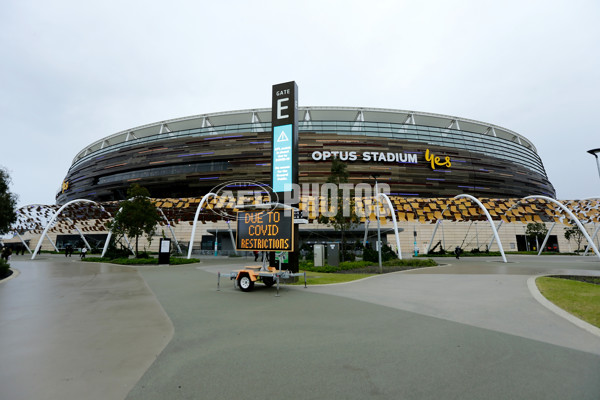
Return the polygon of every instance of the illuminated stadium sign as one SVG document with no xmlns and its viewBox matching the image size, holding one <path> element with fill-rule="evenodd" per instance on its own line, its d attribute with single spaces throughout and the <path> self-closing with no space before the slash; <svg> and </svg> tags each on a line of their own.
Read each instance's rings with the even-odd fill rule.
<svg viewBox="0 0 600 400">
<path fill-rule="evenodd" d="M 355 151 L 315 151 L 310 155 L 314 161 L 325 161 L 329 159 L 339 158 L 342 161 L 354 161 L 361 160 L 365 162 L 382 162 L 393 163 L 414 164 L 418 163 L 417 153 L 377 152 L 372 151 L 368 152 L 358 153 Z M 427 149 L 425 152 L 425 160 L 433 170 L 438 166 L 449 167 L 452 165 L 450 157 L 438 157 Z"/>
</svg>

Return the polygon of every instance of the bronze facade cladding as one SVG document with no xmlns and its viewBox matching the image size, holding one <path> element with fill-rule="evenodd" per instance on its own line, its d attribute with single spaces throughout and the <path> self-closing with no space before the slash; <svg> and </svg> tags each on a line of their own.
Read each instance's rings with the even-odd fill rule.
<svg viewBox="0 0 600 400">
<path fill-rule="evenodd" d="M 554 197 L 555 192 L 547 177 L 543 164 L 533 144 L 522 135 L 498 126 L 472 120 L 436 114 L 386 109 L 329 107 L 299 107 L 299 183 L 324 183 L 329 175 L 332 154 L 348 162 L 351 183 L 372 183 L 371 175 L 378 174 L 381 182 L 389 185 L 391 193 L 411 197 L 450 196 L 464 194 L 486 197 L 519 197 L 534 193 Z M 268 184 L 271 180 L 271 164 L 270 109 L 255 109 L 192 116 L 154 123 L 120 132 L 94 142 L 77 154 L 56 198 L 58 205 L 77 198 L 105 201 L 124 199 L 128 186 L 135 182 L 148 188 L 154 197 L 198 197 L 224 182 L 249 180 Z"/>
<path fill-rule="evenodd" d="M 545 175 L 535 170 L 508 160 L 504 157 L 494 157 L 477 148 L 467 149 L 439 145 L 433 142 L 401 140 L 389 137 L 301 131 L 299 141 L 299 183 L 326 183 L 332 160 L 316 160 L 314 154 L 338 152 L 339 155 L 357 154 L 356 160 L 347 162 L 351 183 L 373 183 L 372 174 L 377 172 L 380 182 L 388 184 L 393 195 L 413 197 L 449 197 L 464 193 L 479 197 L 513 198 L 536 194 L 554 197 L 556 192 Z M 57 204 L 63 204 L 71 199 L 82 198 L 100 201 L 122 200 L 128 186 L 134 182 L 146 187 L 154 197 L 199 197 L 220 183 L 233 180 L 252 180 L 266 183 L 270 182 L 270 157 L 271 145 L 269 132 L 240 132 L 234 135 L 216 135 L 205 137 L 169 137 L 137 145 L 133 142 L 129 145 L 78 162 L 68 173 L 62 190 L 57 196 Z M 366 152 L 372 154 L 412 154 L 416 162 L 402 162 L 401 156 L 392 161 L 363 160 L 362 155 Z M 427 151 L 444 159 L 448 156 L 451 166 L 432 166 L 425 157 Z M 533 159 L 538 156 L 531 151 Z"/>
</svg>

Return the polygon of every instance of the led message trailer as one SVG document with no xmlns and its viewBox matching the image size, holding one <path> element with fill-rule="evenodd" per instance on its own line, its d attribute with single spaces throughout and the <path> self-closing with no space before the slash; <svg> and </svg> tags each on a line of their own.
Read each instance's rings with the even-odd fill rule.
<svg viewBox="0 0 600 400">
<path fill-rule="evenodd" d="M 238 212 L 237 217 L 237 231 L 236 246 L 237 250 L 248 251 L 279 251 L 290 252 L 294 251 L 293 240 L 293 215 L 289 212 L 287 213 L 283 210 L 275 210 L 271 211 L 260 211 Z"/>
</svg>

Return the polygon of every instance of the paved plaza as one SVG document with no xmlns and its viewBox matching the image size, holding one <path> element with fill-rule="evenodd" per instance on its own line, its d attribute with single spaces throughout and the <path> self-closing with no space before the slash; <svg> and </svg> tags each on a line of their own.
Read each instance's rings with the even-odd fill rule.
<svg viewBox="0 0 600 400">
<path fill-rule="evenodd" d="M 241 293 L 227 279 L 217 292 L 217 272 L 227 272 L 252 261 L 248 258 L 204 257 L 201 263 L 184 266 L 128 267 L 80 262 L 78 258 L 44 255 L 32 262 L 27 256 L 13 256 L 12 265 L 20 274 L 0 284 L 0 389 L 1 399 L 277 399 L 600 399 L 600 337 L 595 330 L 579 326 L 541 304 L 531 292 L 531 278 L 543 274 L 583 274 L 600 276 L 600 261 L 595 257 L 543 256 L 510 256 L 508 265 L 496 258 L 438 259 L 444 266 L 382 275 L 350 283 L 324 286 L 283 286 L 277 298 L 275 289 L 258 284 L 252 293 Z"/>
</svg>

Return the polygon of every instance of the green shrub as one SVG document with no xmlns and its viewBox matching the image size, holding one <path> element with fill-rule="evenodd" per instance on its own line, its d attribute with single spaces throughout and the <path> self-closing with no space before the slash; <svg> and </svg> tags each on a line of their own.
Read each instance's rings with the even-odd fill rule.
<svg viewBox="0 0 600 400">
<path fill-rule="evenodd" d="M 362 260 L 364 261 L 347 261 L 340 263 L 340 269 L 347 270 L 362 268 L 366 266 L 373 265 L 373 262 Z"/>
<path fill-rule="evenodd" d="M 146 258 L 120 258 L 110 259 L 106 257 L 87 257 L 82 261 L 91 262 L 104 262 L 122 265 L 158 265 L 158 259 L 150 257 Z M 180 265 L 200 262 L 200 260 L 196 258 L 189 259 L 176 257 L 170 257 L 170 265 Z"/>
<path fill-rule="evenodd" d="M 393 260 L 389 260 L 385 262 L 382 262 L 382 265 L 390 267 L 393 266 L 409 266 L 420 267 L 437 266 L 438 264 L 433 259 L 427 258 L 429 259 L 408 259 L 404 260 L 397 259 Z"/>
<path fill-rule="evenodd" d="M 200 262 L 200 259 L 194 258 L 186 259 L 188 258 L 171 257 L 170 260 L 170 265 L 180 265 L 187 264 L 196 263 Z"/>
<path fill-rule="evenodd" d="M 139 252 L 136 257 L 138 259 L 150 259 L 151 257 L 150 253 L 146 251 L 142 251 L 144 252 Z"/>
<path fill-rule="evenodd" d="M 12 274 L 12 271 L 9 270 L 10 265 L 6 260 L 2 259 L 0 259 L 0 279 L 2 279 L 6 278 Z"/>
<path fill-rule="evenodd" d="M 365 247 L 363 254 L 363 260 L 375 262 L 379 262 L 379 255 L 377 250 L 372 249 L 369 247 Z M 397 255 L 387 244 L 383 244 L 382 249 L 382 262 L 388 261 L 394 259 L 398 259 Z"/>
<path fill-rule="evenodd" d="M 327 265 L 320 267 L 314 267 L 313 262 L 311 261 L 304 261 L 299 264 L 299 269 L 302 270 L 323 273 L 333 273 L 354 270 L 366 269 L 374 266 L 378 266 L 378 261 L 375 262 L 371 261 L 354 261 L 342 262 L 338 267 Z M 396 258 L 382 263 L 382 266 L 387 267 L 417 267 L 415 268 L 434 266 L 439 265 L 432 259 L 414 259 L 416 258 L 401 260 Z"/>
<path fill-rule="evenodd" d="M 128 249 L 122 248 L 119 249 L 113 246 L 108 248 L 106 254 L 105 253 L 105 258 L 109 259 L 128 258 L 131 253 Z"/>
</svg>

